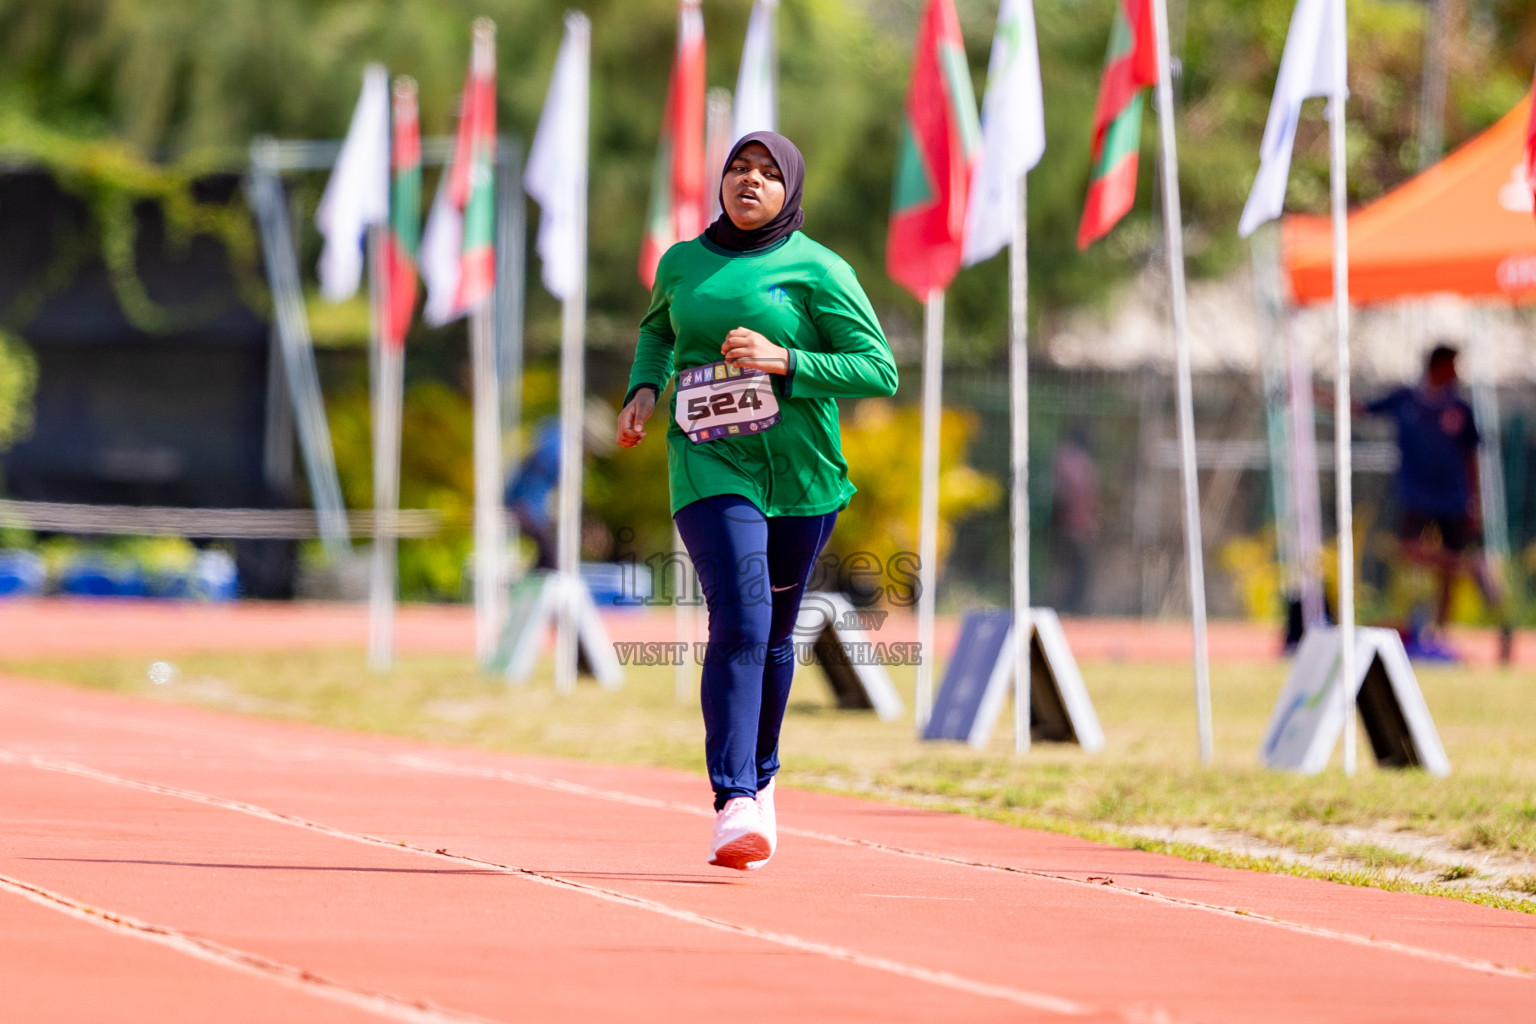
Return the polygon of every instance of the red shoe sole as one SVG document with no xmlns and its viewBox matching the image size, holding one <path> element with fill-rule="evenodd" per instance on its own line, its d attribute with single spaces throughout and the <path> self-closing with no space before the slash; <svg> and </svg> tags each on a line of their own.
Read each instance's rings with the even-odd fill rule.
<svg viewBox="0 0 1536 1024">
<path fill-rule="evenodd" d="M 726 844 L 716 851 L 709 864 L 739 870 L 749 870 L 749 864 L 766 860 L 771 854 L 766 836 L 754 833 L 748 833 Z"/>
</svg>

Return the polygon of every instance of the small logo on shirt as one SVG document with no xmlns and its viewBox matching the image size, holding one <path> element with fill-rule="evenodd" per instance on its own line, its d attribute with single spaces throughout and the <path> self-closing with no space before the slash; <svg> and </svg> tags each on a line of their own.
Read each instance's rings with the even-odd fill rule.
<svg viewBox="0 0 1536 1024">
<path fill-rule="evenodd" d="M 775 285 L 769 288 L 768 293 L 769 297 L 776 303 L 782 304 L 787 301 L 789 297 L 787 289 L 782 285 Z"/>
</svg>

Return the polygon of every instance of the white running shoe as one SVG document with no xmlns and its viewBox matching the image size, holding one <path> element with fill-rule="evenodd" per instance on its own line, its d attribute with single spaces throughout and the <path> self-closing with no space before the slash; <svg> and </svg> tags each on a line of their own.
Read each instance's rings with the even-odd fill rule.
<svg viewBox="0 0 1536 1024">
<path fill-rule="evenodd" d="M 776 814 L 774 802 L 775 780 L 771 778 L 768 785 L 757 793 L 756 800 L 758 807 L 762 832 L 768 840 L 768 856 L 762 860 L 754 862 L 748 865 L 749 870 L 755 870 L 763 866 L 775 854 L 777 845 L 776 824 Z"/>
<path fill-rule="evenodd" d="M 737 797 L 729 800 L 717 814 L 712 837 L 710 864 L 740 870 L 749 870 L 765 862 L 771 854 L 769 838 L 764 834 L 758 802 L 752 797 Z"/>
</svg>

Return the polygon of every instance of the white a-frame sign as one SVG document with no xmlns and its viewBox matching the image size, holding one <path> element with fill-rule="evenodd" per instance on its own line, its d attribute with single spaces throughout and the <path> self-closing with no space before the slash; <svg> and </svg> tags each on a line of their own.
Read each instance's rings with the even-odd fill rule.
<svg viewBox="0 0 1536 1024">
<path fill-rule="evenodd" d="M 923 735 L 923 740 L 959 740 L 979 749 L 986 746 L 1013 682 L 1012 614 L 1007 611 L 983 611 L 966 614 L 961 634 Z M 1031 612 L 1032 634 L 1030 646 L 1030 721 L 1033 741 L 1078 743 L 1087 753 L 1102 750 L 1106 740 L 1055 610 L 1035 607 Z"/>
<path fill-rule="evenodd" d="M 490 664 L 490 671 L 503 673 L 510 682 L 524 682 L 530 676 L 542 650 L 549 631 L 560 614 L 570 614 L 576 627 L 579 671 L 592 675 L 603 688 L 616 688 L 622 684 L 623 672 L 589 590 L 579 577 L 567 577 L 557 572 L 537 571 L 526 574 L 513 590 L 504 628 L 497 650 Z"/>
<path fill-rule="evenodd" d="M 902 717 L 903 704 L 879 655 L 878 629 L 883 625 L 887 612 L 855 608 L 844 594 L 818 590 L 804 595 L 795 630 L 797 637 L 814 636 L 812 643 L 815 660 L 823 670 L 840 708 L 858 710 L 874 710 L 881 720 L 890 721 Z"/>
<path fill-rule="evenodd" d="M 1392 629 L 1360 628 L 1356 630 L 1354 698 L 1378 763 L 1384 767 L 1421 767 L 1434 776 L 1447 776 L 1451 768 L 1398 633 Z M 1314 775 L 1324 770 L 1346 723 L 1346 713 L 1336 685 L 1340 675 L 1341 641 L 1337 628 L 1308 629 L 1297 649 L 1290 673 L 1273 712 L 1260 757 L 1265 765 Z"/>
</svg>

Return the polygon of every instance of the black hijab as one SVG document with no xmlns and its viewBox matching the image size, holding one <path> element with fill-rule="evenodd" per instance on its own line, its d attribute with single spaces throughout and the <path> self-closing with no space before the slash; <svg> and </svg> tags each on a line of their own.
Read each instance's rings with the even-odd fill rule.
<svg viewBox="0 0 1536 1024">
<path fill-rule="evenodd" d="M 718 218 L 704 231 L 707 239 L 721 248 L 733 251 L 755 250 L 778 242 L 799 228 L 804 219 L 801 202 L 804 173 L 803 158 L 796 146 L 786 137 L 770 131 L 756 131 L 742 137 L 732 148 L 722 169 L 720 200 L 724 207 L 723 192 L 725 176 L 737 155 L 749 144 L 758 143 L 766 148 L 782 175 L 785 188 L 784 206 L 775 217 L 760 228 L 748 231 L 737 228 L 723 208 Z"/>
</svg>

